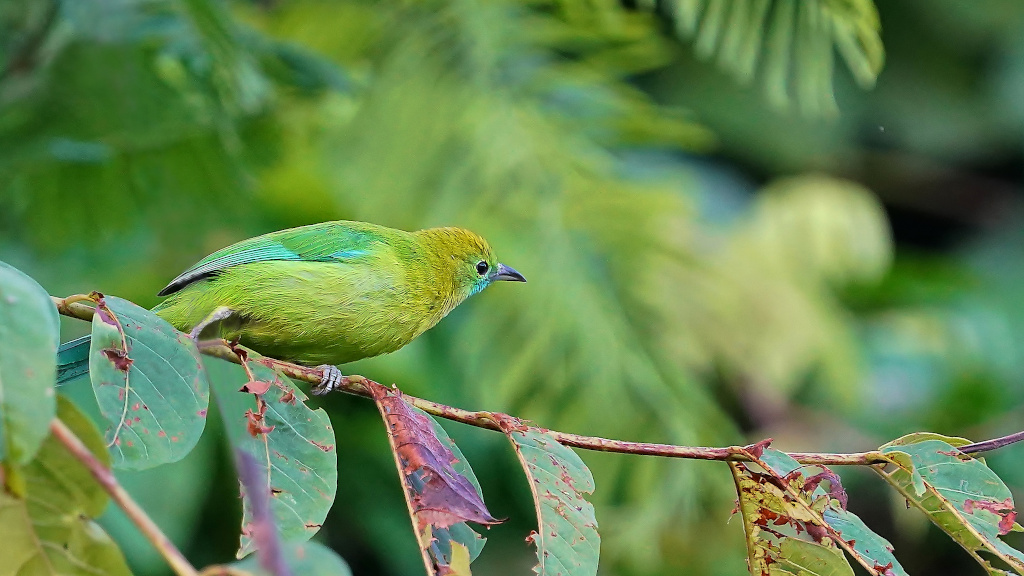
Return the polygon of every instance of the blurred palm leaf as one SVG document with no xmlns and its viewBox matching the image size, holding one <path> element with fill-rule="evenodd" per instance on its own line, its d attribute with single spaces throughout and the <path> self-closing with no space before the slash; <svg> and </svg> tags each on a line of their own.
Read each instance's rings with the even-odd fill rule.
<svg viewBox="0 0 1024 576">
<path fill-rule="evenodd" d="M 596 27 L 555 11 L 556 3 L 536 3 L 529 9 L 512 0 L 480 6 L 437 0 L 426 5 L 379 5 L 369 27 L 381 31 L 365 51 L 373 77 L 344 122 L 330 126 L 319 119 L 339 116 L 334 101 L 311 103 L 318 112 L 298 114 L 316 129 L 291 129 L 289 148 L 324 154 L 315 185 L 304 175 L 303 187 L 327 191 L 349 217 L 412 229 L 454 223 L 477 230 L 490 240 L 503 260 L 519 268 L 531 281 L 523 290 L 493 289 L 475 299 L 410 348 L 427 346 L 432 352 L 403 369 L 391 358 L 372 361 L 364 371 L 401 382 L 411 393 L 424 386 L 432 398 L 516 413 L 550 427 L 607 436 L 690 444 L 736 442 L 735 430 L 698 382 L 697 374 L 722 360 L 739 379 L 780 354 L 767 376 L 772 393 L 787 401 L 797 381 L 824 364 L 836 391 L 854 379 L 850 327 L 830 292 L 834 284 L 874 277 L 888 265 L 889 241 L 884 221 L 868 191 L 824 178 L 779 185 L 739 228 L 716 229 L 700 223 L 681 166 L 656 178 L 627 168 L 618 152 L 651 144 L 689 151 L 707 145 L 706 131 L 629 86 L 626 79 L 649 59 L 657 24 L 646 14 Z M 614 538 L 604 540 L 607 561 L 633 567 L 652 565 L 650 547 L 668 532 L 685 531 L 702 498 L 716 499 L 722 482 L 707 469 L 622 459 L 587 460 L 605 488 L 594 494 L 598 509 L 614 519 Z M 293 38 L 301 35 L 288 13 L 301 10 L 307 21 L 329 21 L 335 5 L 307 0 L 278 8 L 274 18 L 258 18 L 269 34 Z M 274 197 L 295 197 L 290 161 L 272 165 L 262 180 L 274 183 Z M 749 312 L 773 317 L 771 334 L 749 331 Z M 826 254 L 799 252 L 808 232 L 823 236 Z M 729 248 L 708 253 L 699 237 Z M 646 25 L 647 35 L 622 30 Z M 335 58 L 350 57 L 338 47 Z"/>
<path fill-rule="evenodd" d="M 872 88 L 884 62 L 884 51 L 880 35 L 880 20 L 873 0 L 668 0 L 667 5 L 681 36 L 694 39 L 696 54 L 703 59 L 712 59 L 739 81 L 748 82 L 754 78 L 759 62 L 763 58 L 761 74 L 768 98 L 776 106 L 787 107 L 794 98 L 808 115 L 833 114 L 837 112 L 833 89 L 834 50 L 838 50 L 857 83 L 864 88 Z"/>
<path fill-rule="evenodd" d="M 17 200 L 0 221 L 61 247 L 97 228 L 117 236 L 109 221 L 162 224 L 123 267 L 137 286 L 140 266 L 165 272 L 245 235 L 339 216 L 410 229 L 435 225 L 466 225 L 490 239 L 502 260 L 519 268 L 531 281 L 523 287 L 498 286 L 479 296 L 400 353 L 352 368 L 447 403 L 513 412 L 550 427 L 615 437 L 687 444 L 737 443 L 741 438 L 700 379 L 720 364 L 733 379 L 748 377 L 763 360 L 769 391 L 788 402 L 795 384 L 819 366 L 848 383 L 855 344 L 832 288 L 847 281 L 871 277 L 886 265 L 888 238 L 865 191 L 824 179 L 780 184 L 733 226 L 713 226 L 702 219 L 692 167 L 681 161 L 685 154 L 707 148 L 713 137 L 683 111 L 665 108 L 630 82 L 636 73 L 664 66 L 674 55 L 654 16 L 606 0 L 579 7 L 566 1 L 468 3 L 452 0 L 419 3 L 306 0 L 235 6 L 250 30 L 214 0 L 89 0 L 90 7 L 111 11 L 107 20 L 85 9 L 62 13 L 74 32 L 39 70 L 38 93 L 19 94 L 0 114 L 0 144 L 19 142 L 18 154 L 0 159 L 0 198 Z M 728 483 L 713 468 L 650 460 L 585 456 L 601 486 L 594 499 L 602 518 L 607 565 L 623 571 L 659 569 L 658 547 L 694 538 L 701 505 L 729 502 Z M 394 542 L 395 526 L 377 506 L 359 528 L 369 542 Z M 204 230 L 204 247 L 184 247 L 161 236 Z M 366 450 L 380 431 L 366 425 L 346 434 L 353 444 Z M 477 470 L 494 470 L 502 461 L 494 448 L 472 459 Z M 84 197 L 105 210 L 65 214 L 66 206 Z M 807 234 L 820 235 L 826 252 L 803 251 Z M 378 551 L 400 573 L 408 572 L 391 547 Z M 652 148 L 662 149 L 670 169 L 657 170 Z M 773 331 L 750 331 L 751 317 L 764 318 Z M 113 267 L 106 254 L 93 260 L 100 271 Z"/>
</svg>

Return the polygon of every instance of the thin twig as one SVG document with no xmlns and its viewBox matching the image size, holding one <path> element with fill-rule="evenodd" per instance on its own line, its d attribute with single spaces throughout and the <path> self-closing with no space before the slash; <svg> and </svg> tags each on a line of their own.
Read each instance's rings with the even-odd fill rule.
<svg viewBox="0 0 1024 576">
<path fill-rule="evenodd" d="M 1004 436 L 988 440 L 965 445 L 958 448 L 960 452 L 967 454 L 975 454 L 990 451 L 1010 445 L 1024 440 L 1024 431 L 1022 431 Z"/>
<path fill-rule="evenodd" d="M 538 428 L 563 445 L 586 450 L 714 461 L 750 461 L 747 457 L 735 447 L 703 447 L 633 442 L 574 434 Z M 467 410 L 404 394 L 405 400 L 431 415 L 481 428 L 501 431 L 490 412 Z M 788 453 L 801 464 L 829 465 L 868 465 L 888 463 L 887 459 L 878 451 L 850 453 Z M 316 384 L 322 382 L 321 370 L 263 357 L 260 362 L 290 378 Z M 88 297 L 72 296 L 65 299 L 53 298 L 60 314 L 91 321 L 94 309 L 80 302 Z M 226 340 L 218 339 L 201 341 L 198 349 L 204 354 L 241 364 L 241 360 Z M 1011 435 L 961 447 L 961 451 L 968 454 L 976 454 L 996 449 L 1024 440 L 1024 431 Z M 357 374 L 342 378 L 338 391 L 373 399 L 366 382 L 373 382 Z"/>
<path fill-rule="evenodd" d="M 94 309 L 82 302 L 88 301 L 89 297 L 85 295 L 73 295 L 66 298 L 50 297 L 56 307 L 58 312 L 63 315 L 76 318 L 87 321 L 91 321 L 94 314 Z"/>
<path fill-rule="evenodd" d="M 177 576 L 198 576 L 198 572 L 137 503 L 131 497 L 124 488 L 120 485 L 111 471 L 95 457 L 88 447 L 59 419 L 54 419 L 50 426 L 51 432 L 55 438 L 63 444 L 72 455 L 88 468 L 92 475 L 164 558 Z"/>
</svg>

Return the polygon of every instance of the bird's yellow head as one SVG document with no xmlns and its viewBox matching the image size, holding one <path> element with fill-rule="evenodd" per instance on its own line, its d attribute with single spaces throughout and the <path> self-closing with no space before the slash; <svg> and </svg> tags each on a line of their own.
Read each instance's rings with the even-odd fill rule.
<svg viewBox="0 0 1024 576">
<path fill-rule="evenodd" d="M 417 232 L 437 255 L 436 260 L 441 268 L 440 273 L 445 277 L 451 278 L 453 282 L 452 287 L 458 302 L 479 292 L 495 281 L 511 281 L 526 282 L 525 278 L 514 269 L 498 262 L 486 240 L 471 231 L 460 228 L 449 227 L 428 229 Z"/>
</svg>

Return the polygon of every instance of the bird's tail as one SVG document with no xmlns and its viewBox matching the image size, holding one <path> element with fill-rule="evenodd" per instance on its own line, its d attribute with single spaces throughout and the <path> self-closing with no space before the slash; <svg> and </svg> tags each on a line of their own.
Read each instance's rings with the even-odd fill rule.
<svg viewBox="0 0 1024 576">
<path fill-rule="evenodd" d="M 62 344 L 58 349 L 57 356 L 57 386 L 61 385 L 73 379 L 88 373 L 89 369 L 89 356 L 91 336 L 87 335 Z"/>
</svg>

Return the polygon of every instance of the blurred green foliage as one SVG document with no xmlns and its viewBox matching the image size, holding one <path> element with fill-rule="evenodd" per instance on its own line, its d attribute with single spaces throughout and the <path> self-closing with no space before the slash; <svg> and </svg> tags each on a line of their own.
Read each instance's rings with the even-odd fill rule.
<svg viewBox="0 0 1024 576">
<path fill-rule="evenodd" d="M 914 0 L 873 6 L 865 0 L 801 2 L 801 15 L 785 20 L 786 0 L 749 2 L 764 14 L 744 12 L 740 0 L 672 3 L 560 0 L 424 1 L 8 0 L 0 4 L 0 257 L 35 277 L 54 295 L 100 290 L 149 306 L 168 279 L 212 250 L 265 231 L 341 217 L 410 229 L 447 223 L 475 229 L 531 281 L 521 290 L 488 290 L 401 352 L 347 368 L 447 404 L 514 413 L 549 428 L 628 439 L 690 444 L 731 444 L 773 435 L 780 450 L 861 450 L 922 428 L 980 439 L 1022 428 L 1024 318 L 1020 187 L 1024 140 L 1024 5 L 995 1 Z M 727 522 L 735 495 L 725 466 L 583 453 L 598 485 L 593 498 L 603 538 L 603 575 L 742 574 L 744 555 L 741 523 Z M 362 574 L 416 574 L 421 567 L 377 410 L 361 399 L 324 399 L 339 438 L 339 497 L 320 537 Z M 212 433 L 184 463 L 160 469 L 160 490 L 149 473 L 124 473 L 126 483 L 197 564 L 226 561 L 236 549 L 239 514 L 235 480 Z M 532 554 L 522 539 L 533 527 L 531 498 L 506 442 L 500 435 L 448 426 L 480 478 L 490 510 L 511 521 L 492 529 L 478 565 L 480 574 L 528 573 Z M 892 542 L 909 573 L 962 574 L 971 560 L 864 475 L 850 473 L 851 508 Z M 158 558 L 113 513 L 104 518 L 138 574 L 166 574 Z M 1012 448 L 988 460 L 1015 491 L 1024 485 L 1024 460 Z M 791 30 L 791 58 L 772 54 L 781 27 Z M 882 65 L 877 22 L 886 51 L 876 89 L 863 91 Z M 85 323 L 64 322 L 67 337 L 85 332 Z"/>
</svg>

